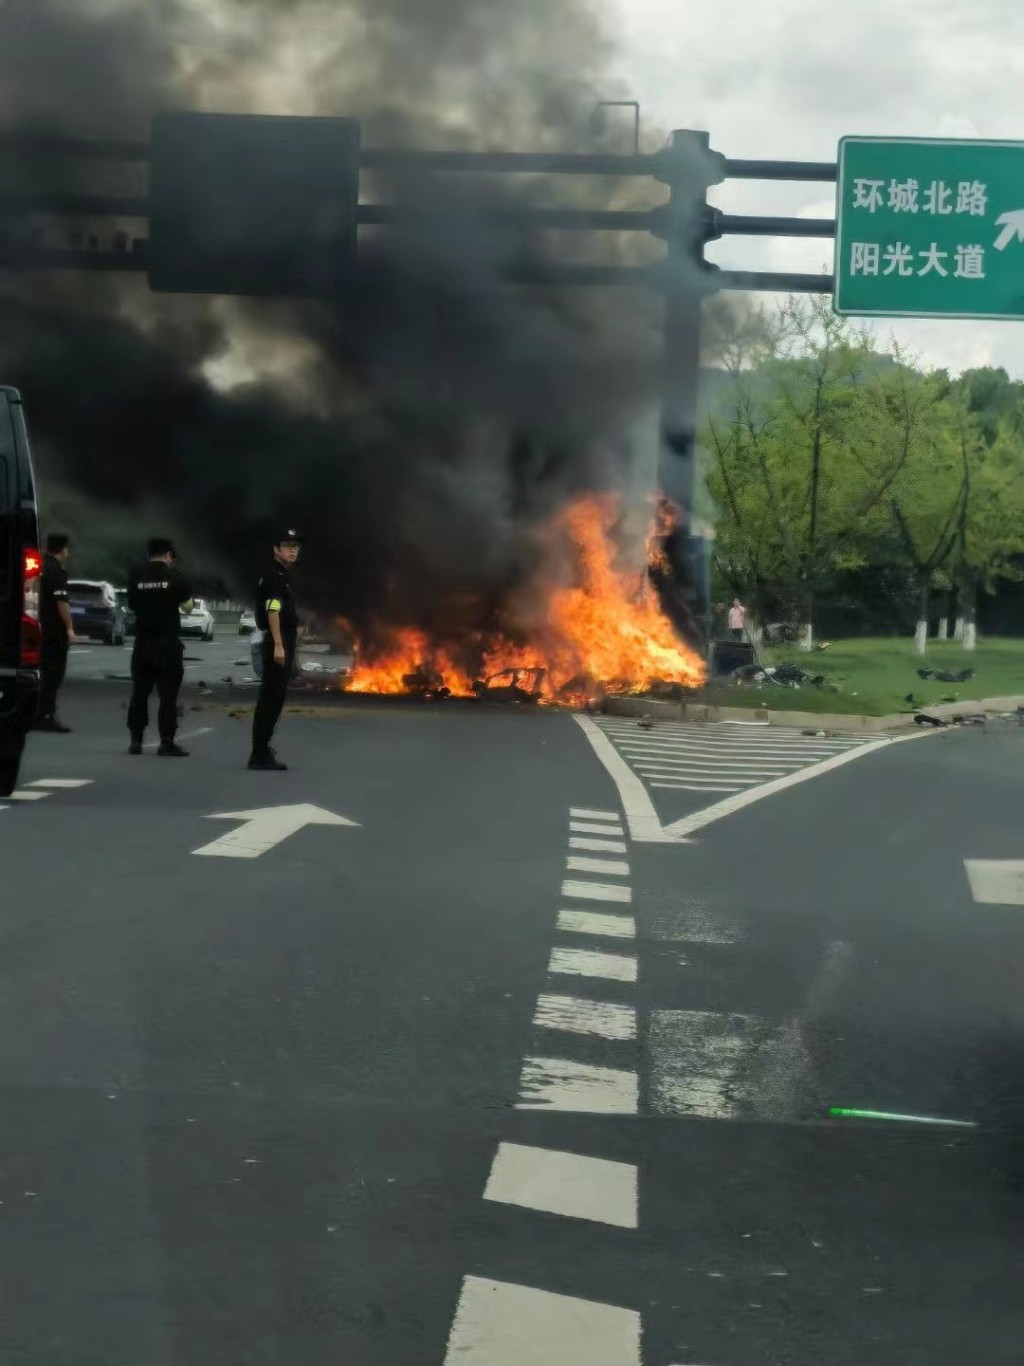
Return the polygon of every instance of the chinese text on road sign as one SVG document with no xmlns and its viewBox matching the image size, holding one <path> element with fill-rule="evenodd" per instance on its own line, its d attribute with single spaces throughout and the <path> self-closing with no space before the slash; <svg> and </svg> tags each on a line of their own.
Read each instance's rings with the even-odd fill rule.
<svg viewBox="0 0 1024 1366">
<path fill-rule="evenodd" d="M 835 306 L 838 313 L 860 315 L 1001 318 L 1024 318 L 1024 143 L 914 140 L 848 137 L 839 147 L 835 281 Z"/>
</svg>

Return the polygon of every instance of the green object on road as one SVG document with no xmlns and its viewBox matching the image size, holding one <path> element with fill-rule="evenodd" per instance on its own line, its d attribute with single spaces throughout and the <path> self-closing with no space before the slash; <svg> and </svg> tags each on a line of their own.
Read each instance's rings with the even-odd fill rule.
<svg viewBox="0 0 1024 1366">
<path fill-rule="evenodd" d="M 1024 317 L 1024 143 L 984 141 L 846 137 L 839 145 L 834 309 L 839 314 L 990 319 Z"/>
<path fill-rule="evenodd" d="M 977 1127 L 975 1122 L 879 1111 L 836 1107 L 830 1107 L 829 1116 L 833 1118 L 854 1118 L 884 1121 L 904 1122 L 953 1127 L 973 1128 Z"/>
</svg>

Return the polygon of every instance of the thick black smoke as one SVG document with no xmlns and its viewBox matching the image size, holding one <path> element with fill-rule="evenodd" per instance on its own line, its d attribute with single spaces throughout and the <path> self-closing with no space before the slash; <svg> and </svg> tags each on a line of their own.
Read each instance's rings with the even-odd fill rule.
<svg viewBox="0 0 1024 1366">
<path fill-rule="evenodd" d="M 539 187 L 407 179 L 374 187 L 382 199 L 422 207 L 442 196 L 460 212 L 442 225 L 408 227 L 362 242 L 358 274 L 337 304 L 263 304 L 150 296 L 139 277 L 0 275 L 0 378 L 23 388 L 45 466 L 102 500 L 164 505 L 240 573 L 271 524 L 283 517 L 307 530 L 311 588 L 320 606 L 348 615 L 367 635 L 373 626 L 416 625 L 445 636 L 459 623 L 507 625 L 507 604 L 536 570 L 535 529 L 572 494 L 624 478 L 627 425 L 655 395 L 659 331 L 649 301 L 628 295 L 570 296 L 550 285 L 520 290 L 504 283 L 509 267 L 550 255 L 551 243 L 537 243 L 526 213 Z M 583 0 L 407 0 L 110 0 L 8 0 L 0 6 L 0 132 L 55 128 L 82 137 L 146 138 L 152 112 L 167 106 L 242 112 L 334 113 L 361 117 L 366 144 L 573 150 L 594 145 L 585 123 L 596 97 L 610 93 L 602 74 L 607 51 L 596 14 Z M 48 188 L 42 160 L 25 155 L 0 167 L 5 189 Z M 115 171 L 101 166 L 90 183 L 109 190 Z M 494 205 L 509 211 L 495 228 Z"/>
</svg>

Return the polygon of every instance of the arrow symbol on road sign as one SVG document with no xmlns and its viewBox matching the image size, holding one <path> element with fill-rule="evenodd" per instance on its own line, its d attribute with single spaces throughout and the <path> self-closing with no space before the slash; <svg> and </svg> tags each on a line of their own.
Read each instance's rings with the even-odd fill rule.
<svg viewBox="0 0 1024 1366">
<path fill-rule="evenodd" d="M 996 250 L 1003 251 L 1015 238 L 1019 241 L 1024 242 L 1024 209 L 1006 212 L 996 220 L 996 226 L 1003 229 L 994 245 Z"/>
<path fill-rule="evenodd" d="M 358 827 L 358 823 L 316 806 L 308 804 L 296 804 L 232 813 L 218 813 L 210 815 L 208 819 L 242 822 L 238 829 L 194 851 L 193 855 L 230 858 L 257 858 L 306 826 L 312 825 Z"/>
</svg>

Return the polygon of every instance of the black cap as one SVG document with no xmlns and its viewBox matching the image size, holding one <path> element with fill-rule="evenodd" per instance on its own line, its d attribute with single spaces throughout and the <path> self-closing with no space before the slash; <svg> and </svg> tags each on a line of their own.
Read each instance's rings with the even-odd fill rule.
<svg viewBox="0 0 1024 1366">
<path fill-rule="evenodd" d="M 294 528 L 286 528 L 274 537 L 273 546 L 279 546 L 285 543 L 290 542 L 301 544 L 304 538 L 299 531 Z"/>
</svg>

